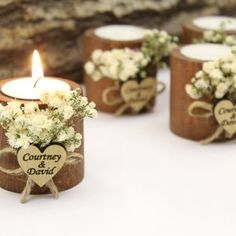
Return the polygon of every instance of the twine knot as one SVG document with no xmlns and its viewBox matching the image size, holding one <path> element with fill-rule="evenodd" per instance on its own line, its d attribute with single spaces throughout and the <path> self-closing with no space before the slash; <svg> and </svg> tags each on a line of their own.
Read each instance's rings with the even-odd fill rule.
<svg viewBox="0 0 236 236">
<path fill-rule="evenodd" d="M 120 83 L 116 83 L 115 85 L 107 88 L 103 91 L 102 96 L 102 102 L 107 105 L 109 106 L 113 106 L 120 105 L 120 107 L 113 113 L 117 116 L 123 115 L 125 111 L 131 107 L 130 103 L 125 101 L 122 97 L 120 92 L 121 88 L 121 87 Z M 151 94 L 151 98 L 152 97 L 160 95 L 161 93 L 165 91 L 166 87 L 164 83 L 159 81 L 158 81 L 157 85 L 161 85 L 159 86 L 161 87 L 153 92 L 155 93 Z M 109 96 L 111 92 L 118 92 L 119 94 L 116 98 L 112 99 L 111 100 Z M 149 110 L 152 110 L 152 107 L 148 104 L 149 100 L 145 106 L 143 106 Z M 136 113 L 135 110 L 134 113 Z"/>
<path fill-rule="evenodd" d="M 188 108 L 188 114 L 193 117 L 202 118 L 208 118 L 214 115 L 214 107 L 212 104 L 202 101 L 195 101 L 191 103 L 191 104 Z M 214 133 L 209 137 L 200 141 L 201 144 L 208 144 L 218 139 L 222 134 L 225 131 L 223 127 L 219 125 L 218 126 Z M 206 111 L 206 112 L 201 114 L 197 113 L 194 112 L 195 109 L 202 109 Z M 232 135 L 228 134 L 230 133 L 225 132 L 225 137 L 228 138 L 232 138 Z"/>
</svg>

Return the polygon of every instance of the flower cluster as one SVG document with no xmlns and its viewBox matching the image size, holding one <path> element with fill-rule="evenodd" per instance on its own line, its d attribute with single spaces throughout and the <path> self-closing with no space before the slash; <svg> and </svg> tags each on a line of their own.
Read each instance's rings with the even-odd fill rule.
<svg viewBox="0 0 236 236">
<path fill-rule="evenodd" d="M 36 144 L 42 147 L 54 142 L 60 143 L 65 147 L 68 152 L 72 152 L 81 145 L 82 136 L 73 128 L 74 122 L 85 117 L 89 117 L 92 118 L 96 116 L 95 104 L 93 102 L 88 103 L 87 98 L 80 95 L 81 93 L 80 89 L 72 91 L 62 91 L 46 92 L 42 93 L 40 100 L 45 104 L 46 108 L 44 109 L 39 109 L 38 103 L 32 102 L 27 103 L 23 106 L 18 101 L 11 101 L 6 106 L 0 105 L 0 125 L 6 130 L 6 134 L 10 146 L 14 148 L 26 148 L 31 144 Z"/>
<path fill-rule="evenodd" d="M 218 60 L 204 63 L 202 70 L 196 73 L 195 77 L 191 80 L 191 84 L 186 84 L 186 91 L 189 96 L 194 99 L 198 99 L 206 96 L 212 98 L 219 99 L 226 98 L 236 100 L 236 56 L 234 52 L 230 54 L 219 59 Z"/>
<path fill-rule="evenodd" d="M 144 39 L 141 49 L 145 56 L 149 58 L 150 58 L 151 62 L 156 65 L 161 63 L 165 58 L 169 56 L 170 52 L 177 46 L 178 41 L 178 37 L 169 35 L 166 31 L 160 31 L 156 29 L 152 29 L 154 30 L 148 30 L 145 32 Z"/>
<path fill-rule="evenodd" d="M 127 48 L 123 49 L 114 49 L 109 51 L 95 50 L 92 55 L 91 61 L 87 62 L 85 65 L 86 74 L 90 75 L 93 80 L 98 81 L 104 77 L 116 80 L 126 81 L 130 78 L 135 77 L 139 73 L 146 67 L 149 62 L 149 59 L 145 57 L 143 53 L 139 51 L 137 51 L 130 49 Z"/>
<path fill-rule="evenodd" d="M 115 80 L 126 81 L 130 79 L 134 79 L 138 77 L 145 78 L 147 73 L 147 68 L 151 65 L 155 65 L 159 64 L 162 59 L 168 56 L 172 49 L 176 46 L 177 38 L 169 35 L 164 31 L 152 30 L 148 30 L 145 34 L 143 43 L 140 49 L 135 50 L 126 48 L 124 49 L 115 49 L 108 51 L 96 50 L 92 53 L 91 60 L 85 64 L 85 71 L 95 82 L 105 77 L 111 79 Z"/>
<path fill-rule="evenodd" d="M 199 43 L 213 43 L 222 44 L 230 46 L 232 46 L 236 45 L 236 36 L 234 35 L 229 35 L 226 33 L 225 26 L 225 22 L 223 22 L 219 28 L 220 29 L 214 30 L 205 31 L 203 34 L 203 37 L 200 39 L 194 40 L 194 42 Z"/>
</svg>

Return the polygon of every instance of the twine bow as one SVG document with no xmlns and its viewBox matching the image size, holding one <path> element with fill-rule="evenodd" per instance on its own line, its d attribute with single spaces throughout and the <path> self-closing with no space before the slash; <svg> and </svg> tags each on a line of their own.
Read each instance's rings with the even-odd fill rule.
<svg viewBox="0 0 236 236">
<path fill-rule="evenodd" d="M 120 107 L 113 113 L 117 116 L 119 116 L 123 114 L 130 106 L 130 104 L 125 102 L 122 98 L 123 97 L 119 96 L 113 100 L 110 100 L 109 98 L 109 94 L 112 92 L 120 92 L 121 87 L 119 83 L 114 84 L 116 85 L 107 88 L 103 91 L 102 96 L 102 102 L 107 105 L 112 106 L 120 105 Z M 158 81 L 158 85 L 162 86 L 154 93 L 152 97 L 156 96 L 160 94 L 165 91 L 166 85 L 162 82 Z M 144 105 L 148 110 L 152 110 L 152 108 L 148 103 Z"/>
<path fill-rule="evenodd" d="M 201 101 L 195 101 L 189 106 L 188 110 L 188 114 L 193 117 L 202 118 L 208 118 L 214 115 L 214 112 L 213 105 L 209 103 Z M 208 144 L 219 138 L 222 134 L 225 131 L 225 137 L 228 138 L 232 138 L 232 135 L 227 132 L 226 132 L 222 126 L 219 125 L 213 134 L 209 137 L 205 139 L 200 141 L 201 144 Z M 202 114 L 196 113 L 194 113 L 194 110 L 199 108 L 205 110 L 206 112 Z"/>
<path fill-rule="evenodd" d="M 33 180 L 28 177 L 26 183 L 25 187 L 21 194 L 21 203 L 25 203 L 27 200 L 35 183 Z M 73 152 L 68 155 L 64 165 L 75 165 L 80 162 L 83 158 L 83 156 L 82 154 Z M 1 166 L 0 167 L 0 171 L 6 174 L 8 174 L 13 176 L 17 176 L 24 175 L 25 173 L 22 169 L 21 167 L 14 169 L 8 169 Z M 54 182 L 53 179 L 51 179 L 45 184 L 49 189 L 54 199 L 58 199 L 59 195 L 59 193 L 57 187 Z M 15 155 L 17 154 L 16 150 L 10 147 L 3 148 L 5 149 L 0 150 L 0 157 L 4 154 L 11 153 Z"/>
</svg>

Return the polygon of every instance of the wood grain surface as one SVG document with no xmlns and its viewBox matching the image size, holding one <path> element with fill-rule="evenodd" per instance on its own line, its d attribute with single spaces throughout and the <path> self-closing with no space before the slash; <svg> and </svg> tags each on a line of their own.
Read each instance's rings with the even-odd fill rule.
<svg viewBox="0 0 236 236">
<path fill-rule="evenodd" d="M 172 131 L 179 136 L 187 139 L 196 140 L 201 140 L 207 138 L 213 134 L 217 128 L 218 124 L 213 116 L 209 118 L 203 118 L 191 117 L 188 113 L 188 108 L 190 104 L 194 101 L 187 94 L 185 90 L 185 85 L 189 83 L 194 76 L 196 72 L 200 70 L 204 61 L 197 60 L 185 57 L 181 54 L 180 49 L 174 49 L 171 55 L 171 83 L 170 116 L 170 127 Z M 204 112 L 200 109 L 195 111 L 198 112 Z M 212 101 L 208 101 L 206 102 L 212 103 Z"/>
</svg>

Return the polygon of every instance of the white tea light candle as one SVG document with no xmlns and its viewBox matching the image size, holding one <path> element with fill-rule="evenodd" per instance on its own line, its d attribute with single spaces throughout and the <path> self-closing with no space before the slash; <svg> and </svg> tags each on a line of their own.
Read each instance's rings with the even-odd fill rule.
<svg viewBox="0 0 236 236">
<path fill-rule="evenodd" d="M 144 36 L 145 29 L 141 27 L 138 27 L 130 25 L 108 25 L 106 26 L 100 27 L 95 30 L 95 35 L 101 38 L 110 40 L 121 41 L 125 41 L 142 40 Z"/>
<path fill-rule="evenodd" d="M 195 59 L 197 60 L 208 61 L 215 60 L 230 53 L 231 51 L 230 47 L 224 45 L 218 44 L 190 44 L 192 45 L 187 45 L 182 47 L 181 50 L 181 54 L 189 58 Z"/>
<path fill-rule="evenodd" d="M 213 30 L 218 30 L 222 23 L 224 23 L 226 32 L 227 31 L 232 31 L 236 30 L 236 19 L 232 17 L 222 16 L 205 16 L 207 17 L 203 17 L 197 18 L 193 20 L 193 24 L 198 27 L 204 29 Z"/>
<path fill-rule="evenodd" d="M 10 97 L 27 100 L 38 100 L 40 95 L 43 91 L 64 90 L 70 90 L 70 88 L 69 84 L 65 82 L 54 77 L 44 77 L 40 57 L 37 51 L 34 51 L 33 55 L 32 72 L 32 77 L 26 77 L 13 79 L 8 82 L 5 83 L 1 88 L 1 92 L 6 95 Z"/>
</svg>

